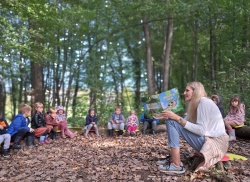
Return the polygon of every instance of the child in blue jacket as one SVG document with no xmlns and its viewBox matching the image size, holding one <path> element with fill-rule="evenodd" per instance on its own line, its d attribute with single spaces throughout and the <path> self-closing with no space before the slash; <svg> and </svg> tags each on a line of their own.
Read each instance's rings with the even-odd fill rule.
<svg viewBox="0 0 250 182">
<path fill-rule="evenodd" d="M 19 109 L 19 114 L 16 115 L 13 120 L 8 129 L 8 132 L 11 136 L 11 141 L 15 143 L 12 146 L 12 148 L 16 149 L 20 149 L 21 148 L 20 141 L 23 139 L 27 138 L 26 141 L 27 146 L 35 146 L 34 143 L 34 129 L 28 127 L 30 123 L 30 121 L 28 118 L 31 114 L 31 108 L 29 105 L 25 104 L 20 104 Z"/>
</svg>

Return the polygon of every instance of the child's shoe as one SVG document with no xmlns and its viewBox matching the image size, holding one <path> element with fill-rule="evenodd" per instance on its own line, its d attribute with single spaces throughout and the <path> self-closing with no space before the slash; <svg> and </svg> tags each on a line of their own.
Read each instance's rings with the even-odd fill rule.
<svg viewBox="0 0 250 182">
<path fill-rule="evenodd" d="M 2 154 L 2 156 L 6 158 L 10 157 L 9 150 L 7 149 L 3 149 Z"/>
<path fill-rule="evenodd" d="M 44 141 L 45 144 L 50 144 L 50 143 L 46 138 Z"/>
<path fill-rule="evenodd" d="M 171 161 L 171 156 L 167 156 L 165 159 L 159 160 L 156 162 L 156 165 L 163 165 L 164 166 L 170 163 Z"/>
<path fill-rule="evenodd" d="M 133 130 L 133 132 L 131 132 L 131 136 L 136 136 L 136 134 Z"/>
<path fill-rule="evenodd" d="M 61 135 L 61 136 L 64 140 L 66 137 L 65 135 Z"/>
<path fill-rule="evenodd" d="M 43 136 L 40 136 L 39 142 L 40 144 L 44 144 L 45 136 L 41 135 Z"/>
</svg>

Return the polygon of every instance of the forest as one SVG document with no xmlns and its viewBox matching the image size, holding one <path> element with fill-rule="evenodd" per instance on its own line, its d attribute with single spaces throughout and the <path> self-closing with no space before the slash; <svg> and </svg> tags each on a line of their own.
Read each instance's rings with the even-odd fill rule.
<svg viewBox="0 0 250 182">
<path fill-rule="evenodd" d="M 175 87 L 183 94 L 187 82 L 196 80 L 203 83 L 209 96 L 216 94 L 222 96 L 224 108 L 227 112 L 231 96 L 238 94 L 246 106 L 246 117 L 248 126 L 250 119 L 250 49 L 250 0 L 211 0 L 207 1 L 193 0 L 185 1 L 173 0 L 140 0 L 134 1 L 126 0 L 1 0 L 0 7 L 0 114 L 10 120 L 18 111 L 18 105 L 23 102 L 32 105 L 38 101 L 44 103 L 46 109 L 60 105 L 65 107 L 72 125 L 82 125 L 89 107 L 96 108 L 101 123 L 106 126 L 107 120 L 116 105 L 122 106 L 125 117 L 133 107 L 139 116 L 142 111 L 140 99 L 143 95 L 159 93 Z"/>
</svg>

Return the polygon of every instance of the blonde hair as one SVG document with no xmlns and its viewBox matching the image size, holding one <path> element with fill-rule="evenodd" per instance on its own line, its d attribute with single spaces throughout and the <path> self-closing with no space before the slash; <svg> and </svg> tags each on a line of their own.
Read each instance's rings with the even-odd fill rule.
<svg viewBox="0 0 250 182">
<path fill-rule="evenodd" d="M 53 108 L 50 108 L 48 112 L 51 113 L 49 114 L 56 113 L 57 112 L 56 108 L 52 107 Z"/>
<path fill-rule="evenodd" d="M 21 103 L 19 106 L 19 111 L 17 111 L 21 114 L 25 114 L 26 112 L 30 112 L 32 110 L 30 106 L 24 103 Z"/>
<path fill-rule="evenodd" d="M 40 102 L 36 102 L 34 105 L 35 110 L 36 109 L 40 107 L 43 107 L 43 104 Z"/>
<path fill-rule="evenodd" d="M 207 97 L 207 94 L 204 87 L 202 83 L 198 82 L 190 82 L 186 85 L 189 86 L 190 86 L 193 91 L 193 94 L 191 99 L 188 104 L 187 114 L 187 118 L 190 122 L 195 123 L 196 123 L 197 117 L 197 108 L 201 98 L 203 97 Z"/>
</svg>

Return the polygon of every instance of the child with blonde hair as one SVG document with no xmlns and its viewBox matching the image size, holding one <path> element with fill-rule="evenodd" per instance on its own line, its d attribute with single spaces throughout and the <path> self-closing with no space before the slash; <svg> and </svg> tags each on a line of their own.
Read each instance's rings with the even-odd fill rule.
<svg viewBox="0 0 250 182">
<path fill-rule="evenodd" d="M 126 135 L 129 136 L 129 135 L 134 136 L 136 135 L 136 130 L 139 124 L 138 117 L 137 118 L 135 110 L 131 110 L 130 113 L 130 115 L 127 119 L 126 123 L 127 127 L 127 131 Z"/>
<path fill-rule="evenodd" d="M 11 141 L 15 143 L 12 146 L 12 148 L 17 149 L 21 149 L 20 141 L 26 138 L 26 142 L 27 146 L 31 146 L 31 147 L 35 146 L 34 143 L 34 129 L 29 127 L 30 121 L 28 118 L 31 114 L 31 107 L 28 105 L 23 103 L 19 105 L 19 114 L 16 115 L 10 125 L 8 129 L 8 132 L 11 136 Z"/>
<path fill-rule="evenodd" d="M 228 113 L 224 119 L 224 122 L 229 135 L 229 141 L 231 141 L 236 140 L 235 131 L 232 127 L 236 126 L 243 125 L 245 121 L 245 105 L 241 103 L 240 98 L 239 96 L 233 96 L 230 101 L 229 105 L 229 109 Z"/>
<path fill-rule="evenodd" d="M 46 123 L 44 118 L 43 109 L 43 104 L 40 102 L 36 102 L 34 106 L 35 112 L 35 113 L 32 118 L 31 122 L 31 126 L 35 131 L 35 136 L 38 137 L 39 137 L 39 141 L 41 144 L 46 143 L 44 144 L 48 144 L 50 143 L 48 139 L 48 134 L 51 132 L 52 128 L 51 126 L 46 126 Z"/>
</svg>

